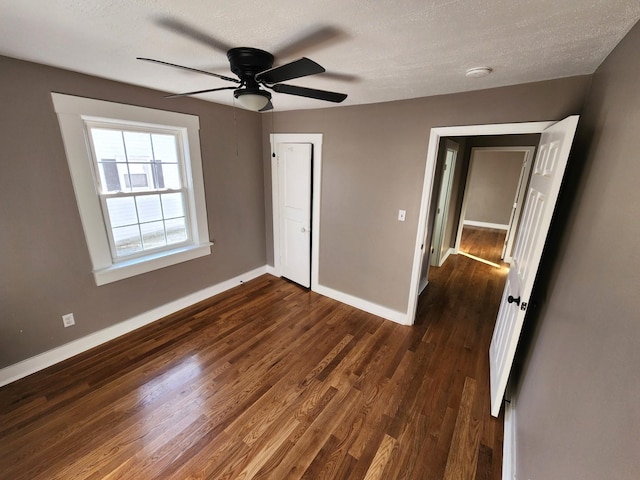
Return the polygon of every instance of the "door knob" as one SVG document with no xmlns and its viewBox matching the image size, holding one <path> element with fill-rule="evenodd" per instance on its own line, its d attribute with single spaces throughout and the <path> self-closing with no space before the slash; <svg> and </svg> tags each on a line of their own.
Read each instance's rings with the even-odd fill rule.
<svg viewBox="0 0 640 480">
<path fill-rule="evenodd" d="M 507 299 L 508 303 L 510 304 L 514 303 L 519 306 L 520 304 L 520 297 L 514 298 L 513 296 L 509 295 Z"/>
</svg>

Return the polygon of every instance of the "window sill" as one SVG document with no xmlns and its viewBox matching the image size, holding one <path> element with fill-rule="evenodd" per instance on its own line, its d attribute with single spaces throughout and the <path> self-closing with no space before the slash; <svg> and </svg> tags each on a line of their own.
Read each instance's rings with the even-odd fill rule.
<svg viewBox="0 0 640 480">
<path fill-rule="evenodd" d="M 211 253 L 212 242 L 208 242 L 200 245 L 191 245 L 170 250 L 168 250 L 122 262 L 115 263 L 108 267 L 98 270 L 93 271 L 95 281 L 97 286 L 103 285 L 141 274 L 208 255 Z"/>
</svg>

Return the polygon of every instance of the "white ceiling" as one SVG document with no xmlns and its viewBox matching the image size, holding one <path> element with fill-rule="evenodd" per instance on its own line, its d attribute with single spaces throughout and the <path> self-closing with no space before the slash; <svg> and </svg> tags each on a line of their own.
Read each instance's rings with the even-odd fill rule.
<svg viewBox="0 0 640 480">
<path fill-rule="evenodd" d="M 251 46 L 275 53 L 316 31 L 326 32 L 333 28 L 332 40 L 275 58 L 278 65 L 306 55 L 324 66 L 329 73 L 288 81 L 292 84 L 347 93 L 349 97 L 342 105 L 364 104 L 494 87 L 592 73 L 640 17 L 639 0 L 280 0 L 276 1 L 166 0 L 2 0 L 0 24 L 0 54 L 174 93 L 232 85 L 216 78 L 135 60 L 138 55 L 229 75 L 225 49 L 210 46 L 216 41 L 227 46 Z M 276 110 L 323 108 L 334 104 L 276 93 L 273 102 Z M 469 67 L 491 66 L 495 73 L 483 79 L 467 79 L 464 74 Z M 232 104 L 232 92 L 228 90 L 199 96 L 214 102 Z M 192 35 L 179 34 L 177 25 L 191 30 Z M 201 33 L 202 40 L 196 40 L 194 32 Z"/>
</svg>

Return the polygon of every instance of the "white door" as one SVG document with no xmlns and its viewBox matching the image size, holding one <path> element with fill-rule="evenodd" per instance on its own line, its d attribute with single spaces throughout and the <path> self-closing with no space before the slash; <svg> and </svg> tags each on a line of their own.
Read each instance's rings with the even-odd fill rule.
<svg viewBox="0 0 640 480">
<path fill-rule="evenodd" d="M 448 213 L 456 159 L 459 148 L 459 145 L 453 141 L 447 140 L 446 142 L 445 159 L 437 208 L 434 223 L 434 231 L 432 243 L 432 248 L 431 265 L 441 267 L 443 259 L 443 243 L 445 235 L 445 230 L 448 217 Z"/>
<path fill-rule="evenodd" d="M 501 302 L 489 352 L 491 393 L 491 415 L 498 416 L 508 379 L 540 260 L 578 121 L 578 116 L 572 116 L 549 127 L 542 132 L 539 147 L 524 204 L 521 222 L 512 255 L 512 261 Z"/>
<path fill-rule="evenodd" d="M 278 156 L 280 215 L 280 240 L 281 270 L 282 276 L 291 280 L 305 287 L 310 287 L 311 271 L 311 198 L 312 144 L 302 144 L 280 143 L 278 147 Z"/>
</svg>

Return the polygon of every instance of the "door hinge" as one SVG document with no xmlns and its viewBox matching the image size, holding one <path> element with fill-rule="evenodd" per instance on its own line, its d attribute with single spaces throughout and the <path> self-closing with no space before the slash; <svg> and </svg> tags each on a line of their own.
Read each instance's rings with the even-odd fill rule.
<svg viewBox="0 0 640 480">
<path fill-rule="evenodd" d="M 527 308 L 527 304 L 528 306 L 527 302 L 522 302 L 520 307 L 521 311 L 525 311 Z"/>
</svg>

